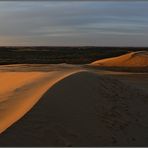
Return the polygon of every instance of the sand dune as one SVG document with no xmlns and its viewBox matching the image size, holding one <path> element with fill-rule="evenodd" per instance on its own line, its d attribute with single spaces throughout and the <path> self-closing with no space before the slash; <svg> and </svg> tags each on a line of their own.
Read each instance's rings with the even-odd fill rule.
<svg viewBox="0 0 148 148">
<path fill-rule="evenodd" d="M 1 133 L 5 130 L 12 124 L 22 117 L 26 112 L 30 110 L 33 105 L 39 100 L 43 93 L 59 80 L 75 72 L 76 72 L 76 70 L 72 70 L 68 71 L 64 70 L 66 71 L 60 72 L 56 71 L 43 73 L 45 72 L 1 72 L 0 75 L 0 85 L 1 83 L 0 90 L 0 133 Z"/>
<path fill-rule="evenodd" d="M 147 114 L 148 110 L 148 93 L 139 87 L 134 86 L 127 81 L 108 75 L 97 74 L 92 72 L 74 72 L 63 74 L 55 80 L 53 80 L 54 85 L 50 89 L 51 83 L 49 78 L 49 74 L 39 74 L 32 79 L 34 84 L 27 84 L 27 91 L 29 95 L 24 98 L 23 104 L 29 101 L 30 104 L 35 104 L 29 100 L 35 101 L 39 100 L 37 104 L 21 119 L 0 135 L 0 145 L 3 146 L 135 146 L 133 145 L 139 146 L 146 145 L 148 136 L 148 118 Z M 19 100 L 20 97 L 16 97 L 17 100 L 13 102 L 14 108 L 12 109 L 20 107 Z M 36 82 L 33 81 L 38 79 L 41 81 Z M 22 94 L 26 94 L 25 88 Z M 1 127 L 1 131 L 3 131 L 5 127 Z M 63 78 L 60 82 L 59 79 Z M 34 89 L 31 88 L 35 85 Z M 54 76 L 55 79 L 55 73 L 53 73 Z"/>
<path fill-rule="evenodd" d="M 148 71 L 148 51 L 140 51 L 138 52 L 133 52 L 117 57 L 104 59 L 102 60 L 98 60 L 90 64 L 91 66 L 95 66 L 111 68 L 120 68 L 122 70 L 123 68 L 123 70 L 127 68 L 130 71 L 131 70 L 144 71 L 142 70 Z"/>
</svg>

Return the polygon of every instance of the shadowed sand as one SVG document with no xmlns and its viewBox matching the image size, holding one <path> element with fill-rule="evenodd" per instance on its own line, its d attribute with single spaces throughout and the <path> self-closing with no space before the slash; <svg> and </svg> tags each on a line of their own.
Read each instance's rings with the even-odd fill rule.
<svg viewBox="0 0 148 148">
<path fill-rule="evenodd" d="M 20 120 L 0 135 L 0 145 L 3 146 L 136 146 L 147 145 L 148 131 L 148 118 L 147 114 L 148 110 L 148 92 L 138 86 L 138 82 L 133 83 L 126 79 L 126 81 L 119 76 L 111 75 L 104 75 L 97 73 L 83 71 L 85 72 L 73 72 L 68 76 L 65 77 L 65 73 L 63 79 L 55 84 L 49 89 L 49 83 L 47 84 L 48 77 L 45 84 L 44 80 L 39 82 L 41 86 L 31 92 L 32 97 L 39 94 L 36 100 L 40 99 L 38 103 Z"/>
<path fill-rule="evenodd" d="M 148 72 L 148 51 L 141 51 L 137 52 L 133 52 L 126 54 L 124 54 L 124 55 L 112 58 L 102 59 L 104 60 L 98 60 L 94 62 L 93 62 L 89 65 L 96 67 L 100 67 L 112 70 L 129 71 L 135 71 L 140 72 L 138 71 L 144 72 Z"/>
</svg>

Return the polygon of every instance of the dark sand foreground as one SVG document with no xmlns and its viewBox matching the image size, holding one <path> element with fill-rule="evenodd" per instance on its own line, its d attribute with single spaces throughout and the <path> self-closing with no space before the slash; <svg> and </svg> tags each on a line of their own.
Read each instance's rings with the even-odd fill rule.
<svg viewBox="0 0 148 148">
<path fill-rule="evenodd" d="M 148 80 L 146 73 L 142 81 L 135 81 L 134 77 L 143 77 L 142 74 L 133 74 L 133 76 L 124 73 L 123 80 L 121 75 L 104 75 L 91 72 L 79 72 L 65 78 L 56 84 L 44 94 L 38 103 L 21 119 L 0 135 L 0 145 L 3 146 L 144 146 L 148 145 L 147 141 L 148 135 L 148 118 L 147 114 L 148 110 L 148 94 L 146 90 L 137 86 L 143 83 L 147 89 L 145 81 Z"/>
<path fill-rule="evenodd" d="M 142 69 L 146 68 L 148 63 L 147 52 L 138 52 L 136 53 L 131 53 L 115 58 L 97 61 L 89 65 L 79 65 L 59 64 L 55 65 L 41 64 L 14 65 L 0 66 L 0 81 L 1 85 L 0 94 L 0 146 L 81 146 L 148 146 L 148 114 L 148 73 L 147 68 L 143 73 Z M 126 72 L 123 72 L 119 69 L 119 65 L 126 68 Z M 109 66 L 114 67 L 117 71 L 109 71 Z M 102 70 L 100 63 L 105 65 L 106 70 Z M 136 73 L 131 69 L 136 67 Z"/>
</svg>

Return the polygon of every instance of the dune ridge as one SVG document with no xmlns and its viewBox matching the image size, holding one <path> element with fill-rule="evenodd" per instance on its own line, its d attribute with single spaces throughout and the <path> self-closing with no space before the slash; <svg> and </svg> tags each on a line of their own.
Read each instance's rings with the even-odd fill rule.
<svg viewBox="0 0 148 148">
<path fill-rule="evenodd" d="M 148 72 L 148 51 L 139 51 L 137 52 L 133 52 L 122 55 L 117 57 L 104 59 L 95 61 L 90 64 L 91 66 L 106 67 L 116 67 L 114 68 L 120 67 L 121 69 L 128 68 L 133 68 L 142 69 L 146 68 Z"/>
<path fill-rule="evenodd" d="M 47 90 L 53 85 L 57 82 L 71 74 L 77 72 L 77 70 L 68 70 L 70 71 L 57 72 L 59 71 L 53 72 L 45 72 L 47 73 L 41 72 L 1 72 L 0 75 L 0 81 L 1 85 L 0 94 L 0 133 L 1 133 L 23 116 L 24 114 L 32 108 L 44 93 Z"/>
</svg>

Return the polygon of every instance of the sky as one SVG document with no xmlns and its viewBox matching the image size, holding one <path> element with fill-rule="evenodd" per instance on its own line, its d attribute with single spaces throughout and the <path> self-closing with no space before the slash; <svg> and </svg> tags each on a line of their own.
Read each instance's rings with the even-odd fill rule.
<svg viewBox="0 0 148 148">
<path fill-rule="evenodd" d="M 41 2 L 35 2 L 28 1 L 24 2 L 14 1 L 8 2 L 0 1 L 0 46 L 135 46 L 148 46 L 148 2 L 140 1 L 129 2 L 125 1 L 120 2 L 114 1 L 108 1 L 104 2 L 98 1 L 86 1 L 82 2 L 78 1 L 66 2 L 62 1 L 62 2 L 47 1 Z"/>
</svg>

